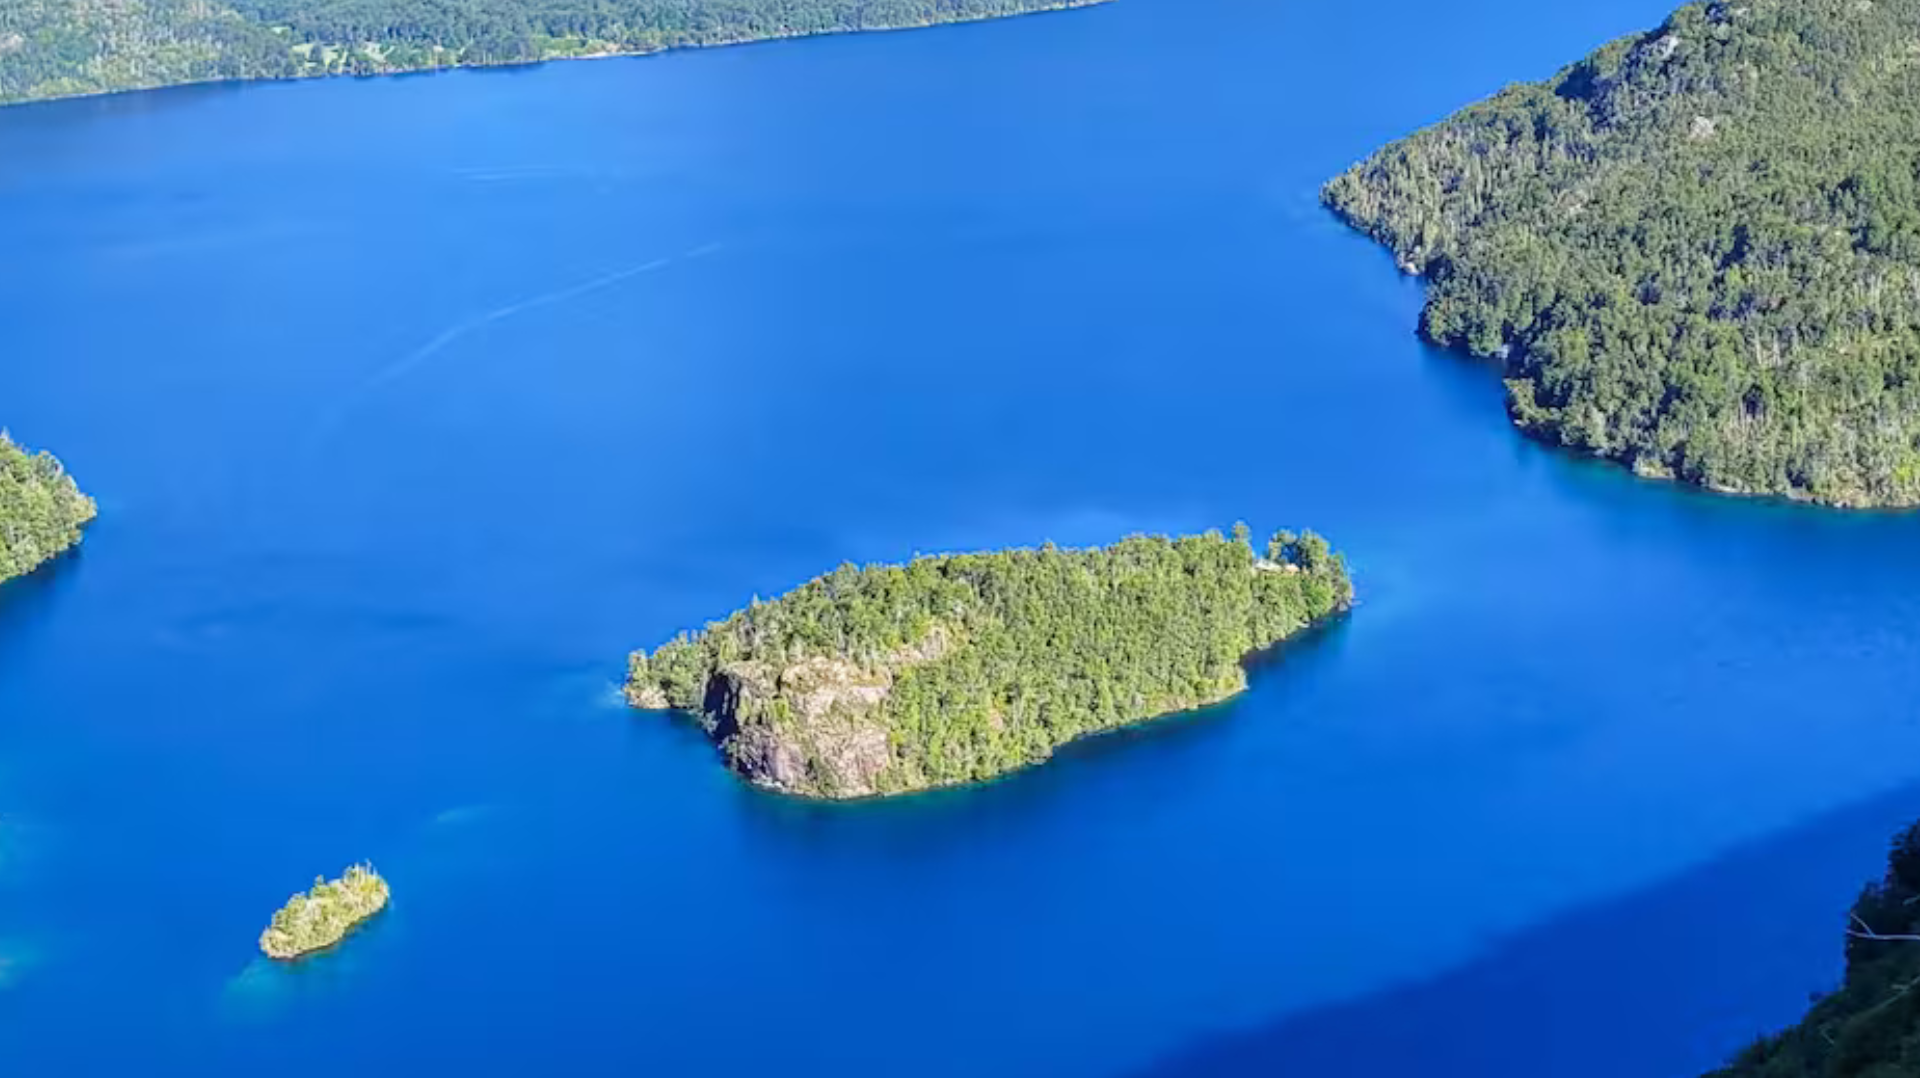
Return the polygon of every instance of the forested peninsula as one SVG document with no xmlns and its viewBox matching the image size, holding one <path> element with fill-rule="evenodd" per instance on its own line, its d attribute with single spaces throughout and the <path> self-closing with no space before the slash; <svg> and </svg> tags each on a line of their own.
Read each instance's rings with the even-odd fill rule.
<svg viewBox="0 0 1920 1078">
<path fill-rule="evenodd" d="M 1920 827 L 1919 823 L 1894 840 L 1884 880 L 1865 889 L 1849 915 L 1846 939 L 1846 966 L 1842 988 L 1818 1000 L 1801 1023 L 1786 1032 L 1760 1040 L 1712 1078 L 1900 1078 L 1920 1074 L 1920 972 Z"/>
<path fill-rule="evenodd" d="M 1096 3 L 1101 0 L 458 0 L 8 0 L 0 5 L 0 104 L 216 80 L 277 79 L 343 74 L 368 75 L 450 67 L 525 63 L 554 59 L 639 53 L 805 35 L 903 28 L 1001 17 Z"/>
<path fill-rule="evenodd" d="M 1431 340 L 1501 362 L 1513 421 L 1540 439 L 1622 462 L 1638 472 L 1728 492 L 1766 493 L 1847 506 L 1920 504 L 1920 5 L 1902 0 L 1743 0 L 1685 5 L 1657 30 L 1614 42 L 1543 83 L 1518 85 L 1381 151 L 1326 186 L 1323 200 L 1342 217 L 1390 247 L 1403 267 L 1431 282 L 1421 329 Z"/>
<path fill-rule="evenodd" d="M 1177 538 L 1137 535 L 1101 549 L 1045 548 L 920 557 L 904 565 L 845 566 L 772 601 L 759 601 L 698 633 L 631 657 L 627 696 L 636 707 L 695 712 L 731 768 L 758 786 L 801 796 L 844 800 L 980 781 L 1045 760 L 1061 745 L 1080 736 L 1222 701 L 1245 689 L 1247 658 L 1348 607 L 1354 594 L 1343 562 L 1318 535 L 1279 533 L 1259 557 L 1243 525 L 1230 537 L 1214 532 Z"/>
<path fill-rule="evenodd" d="M 95 503 L 83 494 L 54 457 L 46 452 L 30 453 L 0 431 L 0 582 L 25 574 L 80 542 L 83 527 L 95 517 Z"/>
</svg>

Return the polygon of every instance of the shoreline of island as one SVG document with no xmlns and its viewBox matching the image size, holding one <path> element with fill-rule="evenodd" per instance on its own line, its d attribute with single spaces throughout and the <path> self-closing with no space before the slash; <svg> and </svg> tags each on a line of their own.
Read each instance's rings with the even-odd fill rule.
<svg viewBox="0 0 1920 1078">
<path fill-rule="evenodd" d="M 1898 59 L 1920 19 L 1884 5 L 1811 10 L 1690 3 L 1650 30 L 1613 40 L 1544 80 L 1515 84 L 1379 149 L 1323 185 L 1320 200 L 1342 224 L 1382 245 L 1402 272 L 1423 279 L 1420 338 L 1442 349 L 1498 365 L 1510 423 L 1536 442 L 1710 493 L 1857 510 L 1908 510 L 1920 505 L 1920 403 L 1905 370 L 1920 359 L 1910 327 L 1920 321 L 1920 297 L 1903 286 L 1920 268 L 1920 216 L 1911 212 L 1912 103 L 1887 80 L 1866 77 Z M 1780 34 L 1829 46 L 1762 50 Z"/>
<path fill-rule="evenodd" d="M 846 566 L 647 652 L 631 654 L 624 696 L 635 709 L 693 715 L 730 769 L 755 788 L 814 800 L 857 801 L 981 784 L 1036 766 L 1076 741 L 1221 705 L 1248 689 L 1250 671 L 1283 645 L 1349 612 L 1355 596 L 1343 559 L 1318 535 L 1278 532 L 1261 557 L 1242 526 L 1230 538 L 1217 531 L 1179 537 L 1135 535 L 1106 547 L 1064 549 L 1053 546 L 921 557 L 900 565 Z"/>
<path fill-rule="evenodd" d="M 96 501 L 81 491 L 57 457 L 47 451 L 31 451 L 14 441 L 5 430 L 0 428 L 0 585 L 30 574 L 79 546 L 86 528 L 98 517 Z"/>
<path fill-rule="evenodd" d="M 882 792 L 850 797 L 825 797 L 768 786 L 741 775 L 752 794 L 814 807 L 844 807 L 853 810 L 886 802 L 899 802 L 925 796 L 978 791 L 1037 772 L 1075 749 L 1093 746 L 1104 740 L 1149 732 L 1159 727 L 1198 719 L 1233 704 L 1251 692 L 1256 668 L 1274 661 L 1287 650 L 1308 643 L 1316 635 L 1336 629 L 1353 613 L 1355 600 L 1307 624 L 1289 636 L 1249 653 L 1242 662 L 1247 684 L 1217 697 L 1130 721 L 1080 731 L 1056 745 L 1045 756 L 990 775 L 894 792 Z M 637 708 L 665 712 L 700 726 L 703 718 L 696 710 Z"/>
<path fill-rule="evenodd" d="M 331 881 L 319 876 L 310 890 L 292 896 L 273 916 L 258 940 L 261 951 L 275 960 L 290 961 L 334 947 L 389 906 L 391 886 L 369 863 L 351 865 L 340 877 Z"/>
</svg>

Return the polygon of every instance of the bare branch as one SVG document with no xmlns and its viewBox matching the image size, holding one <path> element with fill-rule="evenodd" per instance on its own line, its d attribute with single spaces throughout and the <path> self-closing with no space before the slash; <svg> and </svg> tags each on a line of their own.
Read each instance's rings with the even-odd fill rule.
<svg viewBox="0 0 1920 1078">
<path fill-rule="evenodd" d="M 1848 936 L 1873 941 L 1903 941 L 1920 942 L 1920 934 L 1882 934 L 1873 930 L 1856 914 L 1851 914 L 1852 919 L 1860 928 L 1848 930 Z"/>
</svg>

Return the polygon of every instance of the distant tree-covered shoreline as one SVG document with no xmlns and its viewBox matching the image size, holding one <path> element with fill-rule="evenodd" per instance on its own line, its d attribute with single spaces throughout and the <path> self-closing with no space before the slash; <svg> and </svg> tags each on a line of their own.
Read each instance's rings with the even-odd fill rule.
<svg viewBox="0 0 1920 1078">
<path fill-rule="evenodd" d="M 1100 0 L 8 0 L 0 5 L 0 104 L 207 81 L 363 75 L 604 55 L 631 54 L 804 35 L 902 28 L 1009 16 L 1088 4 Z"/>
</svg>

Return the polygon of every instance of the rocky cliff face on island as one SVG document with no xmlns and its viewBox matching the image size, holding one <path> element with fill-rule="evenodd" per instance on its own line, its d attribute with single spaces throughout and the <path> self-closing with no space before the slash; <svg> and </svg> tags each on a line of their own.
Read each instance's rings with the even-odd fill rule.
<svg viewBox="0 0 1920 1078">
<path fill-rule="evenodd" d="M 722 622 L 631 659 L 627 695 L 636 707 L 694 712 L 732 768 L 758 786 L 807 797 L 858 798 L 978 781 L 1044 760 L 1062 744 L 1079 736 L 1217 702 L 1245 688 L 1244 659 L 1347 607 L 1353 595 L 1343 564 L 1317 536 L 1276 535 L 1265 558 L 1256 556 L 1242 528 L 1233 536 L 1135 537 L 1099 550 L 1038 549 L 919 558 L 903 566 L 844 567 L 777 600 L 755 603 Z"/>
<path fill-rule="evenodd" d="M 840 797 L 870 796 L 887 790 L 894 756 L 885 706 L 897 679 L 905 672 L 944 653 L 949 635 L 936 625 L 921 645 L 895 649 L 860 665 L 846 659 L 812 656 L 778 669 L 763 661 L 736 661 L 711 671 L 698 709 L 731 765 L 756 784 L 782 791 Z M 654 708 L 671 707 L 668 696 L 655 685 L 635 690 L 636 705 Z"/>
</svg>

